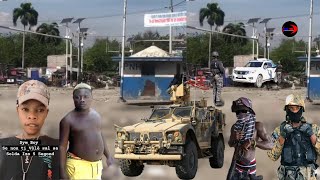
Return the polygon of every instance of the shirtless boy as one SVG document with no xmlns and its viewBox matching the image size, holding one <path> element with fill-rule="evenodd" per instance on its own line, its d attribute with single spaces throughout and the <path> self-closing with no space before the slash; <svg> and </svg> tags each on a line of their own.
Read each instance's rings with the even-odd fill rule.
<svg viewBox="0 0 320 180">
<path fill-rule="evenodd" d="M 101 117 L 95 110 L 91 108 L 92 98 L 92 89 L 88 84 L 80 83 L 74 89 L 73 94 L 73 98 L 75 109 L 70 112 L 61 120 L 60 125 L 60 175 L 62 179 L 101 179 L 102 171 L 102 156 L 105 155 L 107 159 L 107 165 L 110 166 L 113 160 L 109 152 L 101 132 Z"/>
</svg>

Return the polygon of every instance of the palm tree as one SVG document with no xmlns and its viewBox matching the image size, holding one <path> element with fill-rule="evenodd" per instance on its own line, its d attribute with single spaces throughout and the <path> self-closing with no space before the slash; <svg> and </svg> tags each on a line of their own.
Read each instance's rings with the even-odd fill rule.
<svg viewBox="0 0 320 180">
<path fill-rule="evenodd" d="M 58 24 L 55 22 L 50 24 L 44 23 L 42 23 L 38 28 L 37 26 L 36 32 L 49 35 L 59 36 L 60 34 L 58 27 Z M 57 45 L 62 41 L 60 40 L 62 39 L 53 37 L 38 35 L 39 41 L 42 43 L 54 43 L 52 44 Z"/>
<path fill-rule="evenodd" d="M 206 8 L 201 8 L 199 14 L 199 18 L 200 26 L 203 26 L 203 22 L 206 18 L 207 20 L 207 21 L 210 26 L 211 32 L 210 31 L 209 46 L 209 54 L 208 67 L 210 67 L 211 48 L 212 34 L 212 29 L 215 24 L 216 26 L 216 31 L 218 27 L 223 25 L 224 23 L 224 18 L 225 14 L 220 8 L 218 4 L 219 3 L 208 3 Z"/>
<path fill-rule="evenodd" d="M 31 3 L 21 3 L 20 7 L 13 10 L 13 23 L 15 27 L 17 25 L 17 21 L 20 17 L 22 25 L 24 26 L 24 31 L 26 27 L 27 26 L 29 25 L 29 29 L 30 31 L 31 27 L 37 25 L 38 16 L 38 12 L 33 8 Z M 25 32 L 23 32 L 23 37 L 22 56 L 22 68 L 24 68 L 24 58 L 25 40 Z"/>
<path fill-rule="evenodd" d="M 228 25 L 223 28 L 223 32 L 230 34 L 245 36 L 246 36 L 246 33 L 244 24 L 240 22 L 240 23 L 235 24 L 233 23 L 229 23 Z M 230 43 L 241 43 L 239 44 L 243 45 L 247 43 L 247 39 L 238 37 L 230 36 L 226 36 L 228 35 L 224 36 L 225 40 Z"/>
</svg>

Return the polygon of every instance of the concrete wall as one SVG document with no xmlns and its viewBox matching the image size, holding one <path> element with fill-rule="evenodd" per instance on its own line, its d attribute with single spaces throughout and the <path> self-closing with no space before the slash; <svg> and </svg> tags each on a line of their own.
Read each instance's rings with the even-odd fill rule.
<svg viewBox="0 0 320 180">
<path fill-rule="evenodd" d="M 141 63 L 139 62 L 125 62 L 124 65 L 124 74 L 129 75 L 141 75 Z"/>
<path fill-rule="evenodd" d="M 65 63 L 66 58 L 65 60 L 66 56 L 64 55 L 51 55 L 47 56 L 47 67 L 52 68 L 56 68 L 57 66 L 62 67 L 66 67 L 66 61 Z"/>
<path fill-rule="evenodd" d="M 235 56 L 234 57 L 234 67 L 242 67 L 246 65 L 249 60 L 253 60 L 253 56 L 251 55 L 237 55 Z"/>
<path fill-rule="evenodd" d="M 124 69 L 123 95 L 125 100 L 144 100 L 163 101 L 167 101 L 170 99 L 170 95 L 166 92 L 168 88 L 170 83 L 174 77 L 176 73 L 176 69 L 177 63 L 182 63 L 178 62 L 146 62 L 154 64 L 155 68 L 155 76 L 151 76 L 147 75 L 141 76 L 141 72 L 142 62 L 125 62 Z M 182 73 L 182 65 L 180 65 L 180 73 Z"/>
</svg>

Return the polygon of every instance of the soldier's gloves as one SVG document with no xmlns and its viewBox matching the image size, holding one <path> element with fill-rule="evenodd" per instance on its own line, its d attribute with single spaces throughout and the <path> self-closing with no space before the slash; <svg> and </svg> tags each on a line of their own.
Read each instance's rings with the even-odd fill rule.
<svg viewBox="0 0 320 180">
<path fill-rule="evenodd" d="M 299 130 L 304 133 L 307 137 L 311 137 L 314 133 L 313 134 L 312 128 L 310 124 L 304 123 L 304 124 L 300 126 Z"/>
<path fill-rule="evenodd" d="M 284 138 L 286 138 L 290 133 L 294 131 L 294 130 L 291 124 L 283 123 L 282 123 L 280 127 L 280 135 Z"/>
</svg>

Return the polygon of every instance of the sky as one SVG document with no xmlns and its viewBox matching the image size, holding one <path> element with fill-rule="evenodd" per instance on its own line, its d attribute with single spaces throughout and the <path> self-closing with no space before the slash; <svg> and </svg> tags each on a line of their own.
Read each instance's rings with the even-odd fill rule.
<svg viewBox="0 0 320 180">
<path fill-rule="evenodd" d="M 6 1 L 0 1 L 0 24 L 6 26 L 12 26 L 12 11 L 15 7 L 19 7 L 22 2 L 31 2 L 39 14 L 39 24 L 55 22 L 60 23 L 63 18 L 73 17 L 74 19 L 85 17 L 86 19 L 81 23 L 81 27 L 89 28 L 88 40 L 98 38 L 108 37 L 120 40 L 122 34 L 123 0 L 28 0 L 8 0 Z M 248 19 L 253 18 L 274 18 L 267 23 L 269 28 L 276 28 L 274 38 L 270 44 L 279 44 L 280 40 L 286 37 L 281 33 L 281 28 L 284 22 L 289 21 L 294 21 L 300 29 L 294 38 L 308 40 L 310 0 L 217 0 L 213 1 L 209 0 L 196 0 L 182 3 L 185 0 L 173 0 L 173 4 L 183 3 L 174 7 L 174 11 L 182 11 L 187 10 L 188 14 L 188 25 L 200 27 L 198 20 L 198 15 L 200 8 L 205 7 L 207 3 L 213 2 L 217 2 L 226 15 L 225 18 L 225 26 L 229 23 L 242 22 L 247 25 L 247 34 L 251 36 L 252 32 L 252 28 L 246 24 Z M 127 32 L 127 36 L 148 30 L 158 31 L 162 34 L 167 34 L 169 28 L 144 28 L 143 23 L 144 13 L 154 13 L 169 12 L 168 7 L 171 0 L 128 0 Z M 320 23 L 319 19 L 320 9 L 320 1 L 314 1 L 313 36 L 319 35 Z M 263 34 L 263 29 L 264 25 L 258 24 L 257 33 Z M 186 32 L 185 26 L 174 29 L 174 32 Z M 71 32 L 76 32 L 77 28 L 77 24 L 70 24 Z M 61 25 L 60 29 L 61 35 L 65 35 L 65 27 Z M 204 28 L 209 28 L 205 22 Z M 298 17 L 293 16 L 305 15 Z"/>
<path fill-rule="evenodd" d="M 101 38 L 106 37 L 115 38 L 120 40 L 122 35 L 123 5 L 123 0 L 45 0 L 32 0 L 27 2 L 31 2 L 33 6 L 39 13 L 39 21 L 38 26 L 42 23 L 48 23 L 55 22 L 60 23 L 62 19 L 72 17 L 76 19 L 79 18 L 87 18 L 81 23 L 81 27 L 89 28 L 88 33 L 88 39 L 93 38 Z M 149 28 L 144 28 L 144 14 L 147 13 L 151 14 L 154 13 L 169 12 L 168 6 L 170 6 L 170 0 L 128 0 L 127 11 L 128 12 L 127 19 L 127 36 L 148 30 L 157 31 L 163 34 L 169 34 L 169 28 L 157 28 L 153 27 Z M 19 7 L 21 2 L 26 2 L 21 0 L 7 0 L 9 1 L 0 2 L 0 25 L 13 26 L 12 21 L 12 12 L 14 8 Z M 174 11 L 186 11 L 186 3 L 181 0 L 173 0 L 173 5 L 183 2 L 179 5 L 174 7 Z M 77 28 L 77 24 L 70 24 L 71 31 L 76 32 Z M 60 29 L 61 35 L 65 35 L 65 27 L 61 25 Z M 181 32 L 185 31 L 185 28 L 178 27 L 176 32 Z"/>
<path fill-rule="evenodd" d="M 252 27 L 247 24 L 248 20 L 251 18 L 262 18 L 259 20 L 263 20 L 265 18 L 273 18 L 267 24 L 267 28 L 275 28 L 274 33 L 274 37 L 271 43 L 271 47 L 278 45 L 281 41 L 281 39 L 287 39 L 287 37 L 283 35 L 281 30 L 284 23 L 288 21 L 292 21 L 296 23 L 298 27 L 298 33 L 294 37 L 298 40 L 302 39 L 308 42 L 309 26 L 310 0 L 217 0 L 213 1 L 207 0 L 195 0 L 197 1 L 188 2 L 187 6 L 188 18 L 188 25 L 200 27 L 199 22 L 199 11 L 202 7 L 206 7 L 207 3 L 216 2 L 218 3 L 220 7 L 225 13 L 225 21 L 224 25 L 227 25 L 229 23 L 235 23 L 242 22 L 246 25 L 246 29 L 247 35 L 252 36 Z M 320 35 L 320 10 L 320 1 L 314 1 L 313 32 L 313 37 Z M 264 24 L 257 24 L 257 33 L 264 34 Z M 205 21 L 203 28 L 210 29 Z M 293 17 L 299 15 L 305 15 L 300 17 Z M 260 42 L 262 42 L 262 37 L 260 37 Z"/>
</svg>

